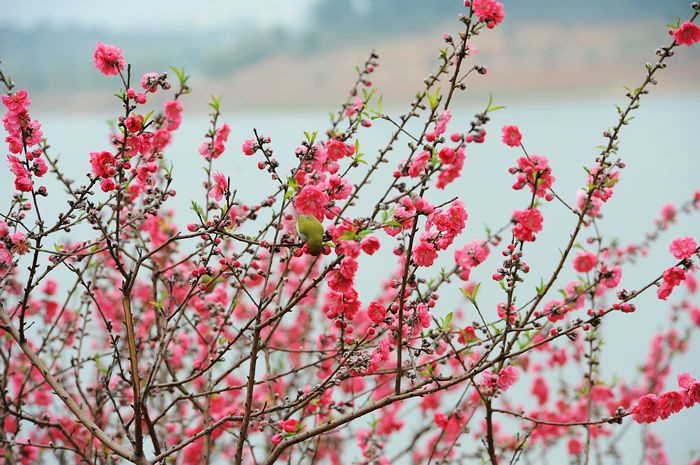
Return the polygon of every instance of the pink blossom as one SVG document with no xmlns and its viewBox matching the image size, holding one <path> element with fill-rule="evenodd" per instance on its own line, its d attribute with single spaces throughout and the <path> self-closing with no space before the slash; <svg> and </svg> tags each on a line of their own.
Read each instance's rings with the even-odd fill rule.
<svg viewBox="0 0 700 465">
<path fill-rule="evenodd" d="M 156 72 L 150 72 L 142 75 L 140 83 L 143 89 L 149 92 L 154 93 L 157 91 L 158 87 L 157 83 L 160 75 Z"/>
<path fill-rule="evenodd" d="M 9 146 L 8 150 L 12 153 L 18 154 L 22 152 L 23 148 L 23 144 L 21 139 L 22 138 L 10 135 L 5 138 L 5 140 Z"/>
<path fill-rule="evenodd" d="M 597 256 L 592 252 L 584 251 L 580 251 L 576 256 L 573 261 L 573 265 L 575 270 L 581 273 L 585 273 L 590 271 L 595 268 L 597 261 Z"/>
<path fill-rule="evenodd" d="M 228 182 L 226 177 L 223 173 L 219 172 L 213 172 L 212 176 L 214 183 L 214 185 L 208 194 L 209 198 L 212 198 L 220 202 L 224 194 L 228 189 Z"/>
<path fill-rule="evenodd" d="M 417 310 L 418 318 L 423 328 L 429 328 L 431 323 L 431 316 L 428 307 L 424 304 L 419 304 L 416 310 Z"/>
<path fill-rule="evenodd" d="M 518 381 L 519 375 L 515 367 L 511 365 L 508 365 L 499 372 L 497 384 L 501 390 L 505 391 Z"/>
<path fill-rule="evenodd" d="M 165 148 L 170 142 L 172 137 L 170 131 L 167 129 L 160 129 L 156 131 L 152 140 L 153 147 L 161 150 Z"/>
<path fill-rule="evenodd" d="M 12 256 L 9 250 L 8 250 L 3 242 L 0 242 L 0 265 L 8 266 L 11 265 L 12 261 Z"/>
<path fill-rule="evenodd" d="M 606 263 L 601 266 L 600 273 L 602 278 L 602 282 L 604 286 L 610 289 L 614 288 L 618 286 L 621 279 L 622 270 L 620 266 L 615 265 L 610 271 Z"/>
<path fill-rule="evenodd" d="M 98 41 L 94 53 L 94 64 L 103 75 L 115 75 L 125 67 L 125 61 L 121 49 L 115 46 L 102 44 L 102 43 Z"/>
<path fill-rule="evenodd" d="M 244 154 L 249 156 L 253 155 L 254 151 L 253 149 L 255 142 L 251 139 L 247 139 L 243 142 L 242 146 L 242 150 Z"/>
<path fill-rule="evenodd" d="M 34 162 L 32 166 L 32 171 L 37 177 L 41 177 L 45 175 L 48 171 L 48 167 L 46 163 L 42 158 L 39 158 L 34 160 Z"/>
<path fill-rule="evenodd" d="M 129 132 L 134 133 L 138 132 L 141 128 L 143 120 L 143 116 L 139 115 L 130 115 L 124 122 L 125 127 Z"/>
<path fill-rule="evenodd" d="M 476 240 L 467 244 L 462 248 L 455 251 L 454 258 L 457 265 L 461 267 L 460 277 L 463 281 L 469 279 L 469 275 L 472 268 L 475 267 L 484 261 L 489 256 L 489 248 L 487 242 L 480 240 Z"/>
<path fill-rule="evenodd" d="M 675 258 L 679 259 L 686 259 L 692 257 L 695 253 L 697 247 L 697 243 L 693 238 L 688 236 L 689 237 L 684 237 L 673 240 L 669 247 L 670 252 Z"/>
<path fill-rule="evenodd" d="M 447 125 L 451 119 L 452 115 L 450 110 L 446 108 L 440 115 L 436 124 L 434 135 L 438 136 L 444 133 L 446 130 Z"/>
<path fill-rule="evenodd" d="M 538 197 L 545 197 L 549 188 L 553 185 L 555 178 L 549 165 L 546 157 L 534 154 L 530 154 L 532 155 L 520 157 L 517 162 L 517 167 L 510 167 L 509 172 L 517 175 L 517 179 L 512 188 L 518 191 L 527 185 L 533 193 L 534 191 Z"/>
<path fill-rule="evenodd" d="M 380 247 L 380 242 L 378 238 L 374 236 L 369 236 L 362 239 L 360 245 L 363 251 L 364 252 L 369 255 L 373 255 Z"/>
<path fill-rule="evenodd" d="M 685 278 L 685 271 L 680 267 L 676 266 L 669 268 L 664 272 L 663 277 L 664 282 L 665 282 L 672 286 L 676 286 L 680 284 Z"/>
<path fill-rule="evenodd" d="M 178 101 L 174 100 L 169 100 L 164 103 L 164 112 L 166 119 L 166 129 L 169 131 L 173 131 L 179 128 L 182 119 L 181 114 L 182 116 L 183 107 Z"/>
<path fill-rule="evenodd" d="M 502 22 L 504 15 L 504 9 L 503 4 L 494 0 L 473 0 L 473 11 L 478 16 L 480 21 L 485 22 L 490 29 Z"/>
<path fill-rule="evenodd" d="M 103 178 L 100 183 L 101 190 L 104 192 L 108 192 L 113 190 L 116 188 L 116 184 L 112 178 Z"/>
<path fill-rule="evenodd" d="M 419 155 L 412 160 L 410 165 L 408 171 L 409 176 L 413 178 L 420 176 L 426 168 L 431 156 L 430 152 L 426 151 L 422 151 Z"/>
<path fill-rule="evenodd" d="M 673 32 L 674 39 L 678 44 L 682 44 L 690 46 L 700 41 L 700 27 L 689 21 L 685 21 L 679 28 Z"/>
<path fill-rule="evenodd" d="M 435 249 L 435 247 L 428 243 L 421 241 L 419 245 L 413 250 L 413 258 L 418 266 L 431 266 L 437 257 L 437 252 Z"/>
<path fill-rule="evenodd" d="M 503 143 L 511 147 L 517 147 L 521 144 L 522 136 L 517 126 L 513 125 L 508 126 L 503 126 L 502 131 L 503 134 L 502 139 Z"/>
<path fill-rule="evenodd" d="M 115 159 L 114 155 L 107 151 L 100 152 L 90 152 L 90 163 L 92 167 L 93 174 L 97 177 L 106 177 L 114 174 L 114 169 Z"/>
<path fill-rule="evenodd" d="M 386 311 L 385 307 L 378 302 L 374 301 L 369 304 L 367 311 L 368 316 L 370 320 L 376 324 L 381 324 L 386 316 Z"/>
<path fill-rule="evenodd" d="M 629 410 L 633 415 L 634 420 L 638 423 L 651 423 L 657 420 L 659 416 L 659 409 L 657 396 L 653 394 L 647 394 L 639 399 L 635 405 Z"/>
<path fill-rule="evenodd" d="M 335 139 L 331 139 L 326 142 L 325 147 L 327 154 L 329 159 L 335 161 L 339 160 L 353 153 L 354 149 L 352 146 L 348 145 L 341 141 Z"/>
<path fill-rule="evenodd" d="M 31 102 L 25 89 L 21 89 L 16 92 L 4 95 L 2 95 L 2 101 L 10 112 L 17 113 L 24 111 L 29 106 Z"/>
<path fill-rule="evenodd" d="M 543 216 L 537 208 L 531 208 L 531 209 L 520 211 L 515 211 L 513 214 L 513 218 L 516 224 L 513 228 L 513 235 L 518 239 L 524 242 L 527 241 L 534 241 L 536 238 L 534 234 L 542 230 Z"/>
<path fill-rule="evenodd" d="M 674 286 L 667 284 L 669 283 L 663 282 L 657 291 L 657 297 L 662 300 L 666 300 L 669 297 L 673 290 Z"/>
<path fill-rule="evenodd" d="M 352 187 L 349 181 L 346 179 L 336 175 L 332 175 L 328 181 L 327 191 L 331 200 L 342 200 L 346 198 L 350 195 L 352 191 Z"/>
<path fill-rule="evenodd" d="M 23 177 L 17 177 L 15 180 L 14 184 L 16 189 L 23 192 L 31 192 L 33 184 L 30 178 L 25 176 L 21 176 Z"/>
<path fill-rule="evenodd" d="M 658 402 L 659 415 L 661 419 L 667 419 L 671 414 L 679 412 L 683 407 L 683 399 L 682 395 L 678 392 L 674 391 L 670 391 L 663 394 L 659 397 Z"/>
<path fill-rule="evenodd" d="M 439 173 L 436 185 L 437 189 L 443 189 L 450 183 L 459 177 L 465 161 L 465 152 L 463 147 L 459 147 L 454 153 L 454 159 L 450 165 L 443 164 L 443 170 Z"/>
<path fill-rule="evenodd" d="M 8 163 L 10 167 L 10 171 L 17 177 L 28 177 L 29 173 L 18 157 L 11 155 L 7 155 Z"/>
<path fill-rule="evenodd" d="M 549 395 L 549 388 L 547 383 L 545 379 L 541 376 L 537 376 L 533 382 L 531 392 L 538 400 L 539 405 L 543 405 L 547 402 Z"/>
<path fill-rule="evenodd" d="M 450 147 L 444 147 L 438 152 L 438 156 L 442 162 L 442 163 L 447 164 L 451 164 L 454 162 L 455 158 L 455 150 Z"/>
<path fill-rule="evenodd" d="M 329 198 L 325 191 L 316 185 L 307 185 L 296 195 L 295 202 L 295 207 L 299 213 L 309 215 L 316 217 L 319 221 L 323 221 L 325 214 L 325 206 L 329 203 Z"/>
<path fill-rule="evenodd" d="M 686 372 L 678 375 L 677 378 L 678 383 L 683 400 L 684 406 L 689 407 L 693 406 L 696 403 L 700 403 L 700 383 Z"/>
<path fill-rule="evenodd" d="M 568 442 L 567 445 L 567 449 L 569 453 L 573 455 L 577 455 L 581 453 L 583 450 L 583 445 L 579 439 L 575 438 L 571 438 Z"/>
<path fill-rule="evenodd" d="M 295 432 L 297 428 L 298 424 L 297 420 L 295 419 L 287 419 L 289 420 L 284 420 L 279 423 L 280 426 L 285 432 L 290 433 Z"/>
</svg>

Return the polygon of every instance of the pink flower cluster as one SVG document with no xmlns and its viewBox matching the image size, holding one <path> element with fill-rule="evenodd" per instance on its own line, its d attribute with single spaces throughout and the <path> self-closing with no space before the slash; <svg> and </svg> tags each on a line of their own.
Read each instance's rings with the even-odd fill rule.
<svg viewBox="0 0 700 465">
<path fill-rule="evenodd" d="M 181 104 L 176 100 L 169 100 L 164 103 L 164 112 L 166 120 L 166 129 L 169 131 L 173 131 L 179 128 L 182 120 L 182 116 L 183 108 Z"/>
<path fill-rule="evenodd" d="M 484 391 L 490 393 L 494 393 L 499 390 L 504 391 L 508 390 L 511 386 L 515 384 L 519 378 L 519 375 L 516 369 L 512 364 L 504 367 L 497 373 L 495 373 L 491 370 L 484 371 L 482 375 L 482 379 L 479 384 Z"/>
<path fill-rule="evenodd" d="M 580 251 L 576 256 L 573 261 L 573 265 L 575 270 L 580 273 L 586 273 L 594 269 L 597 263 L 597 257 L 595 253 L 587 251 Z"/>
<path fill-rule="evenodd" d="M 445 110 L 440 114 L 436 123 L 434 131 L 431 133 L 427 133 L 425 137 L 428 142 L 433 142 L 438 137 L 446 132 L 447 126 L 452 117 L 451 111 L 449 110 Z"/>
<path fill-rule="evenodd" d="M 23 255 L 29 251 L 29 243 L 24 233 L 20 231 L 10 234 L 7 223 L 0 221 L 0 269 L 4 269 L 12 264 L 13 254 Z"/>
<path fill-rule="evenodd" d="M 213 172 L 212 176 L 214 183 L 213 187 L 209 191 L 208 197 L 216 200 L 217 202 L 221 200 L 223 196 L 228 190 L 228 181 L 226 177 L 223 173 L 219 172 Z"/>
<path fill-rule="evenodd" d="M 543 217 L 538 208 L 530 208 L 530 209 L 519 211 L 515 211 L 513 214 L 513 220 L 516 224 L 513 228 L 513 234 L 515 238 L 523 242 L 536 240 L 535 233 L 542 231 Z"/>
<path fill-rule="evenodd" d="M 677 286 L 686 279 L 685 271 L 682 267 L 674 266 L 666 269 L 662 276 L 662 282 L 657 292 L 658 299 L 666 300 L 670 295 L 675 287 Z"/>
<path fill-rule="evenodd" d="M 443 189 L 450 183 L 459 177 L 465 161 L 465 147 L 461 145 L 454 149 L 447 147 L 441 149 L 438 155 L 442 163 L 442 169 L 438 176 L 436 187 L 439 189 Z"/>
<path fill-rule="evenodd" d="M 124 69 L 125 61 L 120 48 L 110 45 L 106 45 L 98 41 L 94 53 L 94 64 L 101 73 L 105 75 L 116 75 Z"/>
<path fill-rule="evenodd" d="M 408 175 L 413 178 L 421 176 L 425 170 L 431 158 L 430 152 L 424 150 L 417 156 L 412 160 L 408 168 Z"/>
<path fill-rule="evenodd" d="M 487 242 L 482 240 L 476 240 L 467 244 L 463 247 L 455 251 L 454 259 L 456 263 L 460 268 L 460 278 L 465 281 L 469 280 L 469 276 L 472 269 L 485 261 L 488 256 L 490 251 Z"/>
<path fill-rule="evenodd" d="M 503 143 L 511 147 L 516 147 L 520 146 L 522 140 L 522 136 L 517 126 L 514 125 L 502 126 L 502 139 Z"/>
<path fill-rule="evenodd" d="M 437 257 L 437 251 L 447 249 L 453 242 L 455 237 L 464 229 L 468 215 L 461 201 L 453 201 L 446 212 L 439 208 L 433 210 L 430 214 L 426 223 L 426 232 L 421 235 L 419 245 L 414 248 L 413 255 L 416 264 L 420 266 L 430 266 Z M 431 232 L 433 225 L 437 231 Z"/>
<path fill-rule="evenodd" d="M 689 237 L 684 237 L 673 240 L 669 247 L 669 250 L 674 257 L 680 260 L 692 258 L 691 257 L 696 254 L 697 247 L 697 243 L 693 238 L 688 236 Z"/>
<path fill-rule="evenodd" d="M 21 89 L 14 93 L 2 95 L 2 101 L 8 110 L 2 120 L 8 135 L 5 139 L 9 146 L 9 151 L 13 154 L 19 154 L 25 151 L 25 158 L 24 162 L 14 155 L 7 156 L 11 171 L 15 176 L 14 187 L 21 192 L 30 192 L 33 188 L 32 176 L 42 177 L 49 169 L 41 156 L 43 151 L 39 148 L 29 150 L 40 143 L 43 135 L 40 123 L 35 120 L 31 120 L 27 109 L 31 103 L 26 90 Z M 46 192 L 45 188 L 41 187 L 42 194 Z"/>
<path fill-rule="evenodd" d="M 673 36 L 675 40 L 678 44 L 682 44 L 690 46 L 700 41 L 700 27 L 689 21 L 685 21 L 678 29 L 669 31 Z"/>
<path fill-rule="evenodd" d="M 369 304 L 367 311 L 368 316 L 370 320 L 374 323 L 378 325 L 382 323 L 386 317 L 387 311 L 385 307 L 379 302 L 374 301 Z"/>
<path fill-rule="evenodd" d="M 486 23 L 487 27 L 491 29 L 502 22 L 504 17 L 504 7 L 502 3 L 494 0 L 465 0 L 465 6 L 469 6 L 473 3 L 473 11 L 479 18 L 479 20 Z"/>
<path fill-rule="evenodd" d="M 299 213 L 316 217 L 320 222 L 325 218 L 325 208 L 329 201 L 330 200 L 328 194 L 318 185 L 309 184 L 309 185 L 304 186 L 295 198 L 295 207 Z"/>
<path fill-rule="evenodd" d="M 247 139 L 243 142 L 242 147 L 242 151 L 245 155 L 249 156 L 253 155 L 254 152 L 255 142 L 253 139 Z"/>
<path fill-rule="evenodd" d="M 600 216 L 600 210 L 603 204 L 612 197 L 614 187 L 619 181 L 620 172 L 616 170 L 606 170 L 600 171 L 598 164 L 589 170 L 588 184 L 595 187 L 591 195 L 590 201 L 585 214 L 591 218 Z M 580 211 L 586 206 L 586 201 L 588 194 L 587 190 L 581 189 L 577 195 L 577 206 Z"/>
<path fill-rule="evenodd" d="M 556 180 L 552 173 L 546 157 L 534 154 L 521 157 L 517 160 L 517 165 L 508 169 L 511 174 L 517 174 L 516 182 L 512 186 L 514 190 L 519 190 L 527 185 L 536 196 L 543 197 L 548 201 L 552 200 L 552 194 L 547 192 Z"/>
<path fill-rule="evenodd" d="M 305 160 L 302 164 L 302 169 L 297 170 L 295 174 L 295 180 L 299 186 L 303 186 L 297 193 L 294 199 L 294 204 L 298 212 L 316 217 L 320 221 L 327 217 L 332 218 L 339 212 L 339 208 L 326 210 L 329 202 L 348 198 L 352 192 L 352 186 L 348 180 L 336 174 L 339 169 L 339 161 L 344 158 L 352 156 L 355 147 L 335 139 L 331 139 L 323 145 L 318 144 L 313 147 L 313 156 Z M 244 142 L 243 149 L 245 154 L 252 154 L 254 150 L 254 142 L 252 140 Z M 306 148 L 301 147 L 296 150 L 301 154 Z"/>
<path fill-rule="evenodd" d="M 664 271 L 662 277 L 662 281 L 657 292 L 658 299 L 666 300 L 670 295 L 675 287 L 687 278 L 686 271 L 682 266 L 673 266 Z M 674 257 L 681 260 L 685 260 L 690 258 L 697 253 L 697 242 L 691 237 L 683 237 L 673 240 L 668 249 Z"/>
<path fill-rule="evenodd" d="M 687 373 L 683 373 L 677 376 L 678 385 L 680 389 L 676 391 L 670 391 L 658 396 L 654 394 L 648 394 L 640 398 L 637 402 L 630 410 L 636 423 L 652 423 L 660 419 L 666 419 L 671 415 L 680 411 L 685 407 L 690 408 L 695 404 L 700 402 L 700 383 L 694 378 Z"/>
<path fill-rule="evenodd" d="M 216 130 L 216 132 L 212 138 L 202 143 L 199 149 L 199 153 L 207 159 L 209 160 L 218 158 L 225 150 L 225 144 L 227 141 L 231 131 L 230 125 L 228 123 L 224 123 L 221 127 Z"/>
</svg>

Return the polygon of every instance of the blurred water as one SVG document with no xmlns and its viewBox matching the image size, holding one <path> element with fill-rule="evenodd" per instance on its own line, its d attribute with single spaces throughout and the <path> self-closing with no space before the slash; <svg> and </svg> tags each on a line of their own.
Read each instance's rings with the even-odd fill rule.
<svg viewBox="0 0 700 465">
<path fill-rule="evenodd" d="M 522 102 L 511 105 L 493 115 L 484 145 L 469 145 L 463 178 L 444 191 L 431 191 L 427 197 L 436 204 L 459 195 L 470 214 L 468 225 L 457 245 L 483 237 L 486 223 L 494 229 L 507 222 L 513 209 L 525 208 L 530 194 L 510 189 L 513 180 L 506 170 L 520 154 L 500 143 L 500 127 L 505 124 L 519 124 L 528 152 L 548 156 L 556 179 L 554 187 L 560 196 L 573 205 L 576 190 L 586 182 L 583 166 L 592 164 L 599 144 L 603 143 L 602 131 L 615 122 L 616 113 L 610 100 Z M 642 105 L 636 120 L 623 130 L 620 154 L 627 164 L 613 198 L 605 205 L 605 218 L 599 225 L 604 236 L 619 238 L 623 244 L 641 241 L 666 202 L 681 204 L 700 188 L 697 126 L 700 95 L 689 97 L 649 97 Z M 238 114 L 229 112 L 225 101 L 223 119 L 233 127 L 227 152 L 214 163 L 214 169 L 230 175 L 242 201 L 253 202 L 274 189 L 273 181 L 256 170 L 257 161 L 240 154 L 240 142 L 251 135 L 253 126 L 272 139 L 272 145 L 283 169 L 295 161 L 293 150 L 303 138 L 303 131 L 324 130 L 327 126 L 327 112 Z M 638 311 L 631 315 L 615 314 L 605 321 L 602 375 L 609 382 L 615 377 L 631 379 L 647 356 L 649 340 L 658 330 L 668 327 L 669 304 L 656 300 L 653 291 L 637 300 Z M 54 154 L 60 153 L 62 167 L 76 179 L 89 168 L 89 151 L 109 149 L 105 119 L 115 115 L 40 114 L 37 110 L 32 116 L 40 118 Z M 168 203 L 183 226 L 195 217 L 188 207 L 192 198 L 202 202 L 203 161 L 197 152 L 208 126 L 206 115 L 187 114 L 166 155 L 173 163 L 177 197 Z M 562 206 L 552 202 L 543 206 L 544 228 L 535 246 L 528 246 L 525 258 L 532 270 L 522 287 L 521 302 L 530 298 L 541 277 L 548 278 L 574 225 L 574 216 Z M 667 246 L 673 238 L 683 235 L 700 236 L 700 221 L 697 216 L 681 216 L 678 222 L 635 267 L 624 269 L 622 286 L 632 290 L 646 283 L 672 262 Z M 672 463 L 686 463 L 691 449 L 700 443 L 697 431 L 700 409 L 686 410 L 650 428 L 665 439 Z M 390 241 L 382 234 L 383 251 L 361 263 L 358 287 L 364 303 L 369 301 L 387 275 L 386 260 L 392 260 Z M 489 276 L 500 263 L 497 250 L 471 279 L 484 282 L 480 291 L 480 306 L 492 316 L 503 294 Z M 390 161 L 360 199 L 359 208 L 374 204 L 392 170 L 408 153 L 403 139 L 389 155 Z M 373 128 L 360 131 L 361 149 L 371 161 L 390 130 L 389 125 L 377 120 Z M 686 355 L 677 359 L 671 373 L 686 371 L 700 377 L 700 343 L 695 339 Z M 638 428 L 634 426 L 618 446 L 627 455 L 623 463 L 638 463 L 640 447 Z M 440 316 L 466 305 L 455 287 L 443 293 L 435 312 Z M 449 132 L 466 127 L 472 115 L 483 108 L 482 103 L 456 108 Z M 64 207 L 65 198 L 57 185 L 47 182 L 51 195 L 42 201 L 43 210 L 55 212 Z M 11 193 L 11 175 L 6 168 L 0 174 L 3 205 Z M 513 388 L 513 399 L 525 399 L 530 386 L 525 380 Z M 573 275 L 568 263 L 559 282 L 564 286 Z M 563 453 L 555 451 L 552 463 L 562 463 Z M 452 251 L 441 256 L 441 263 L 448 264 Z"/>
</svg>

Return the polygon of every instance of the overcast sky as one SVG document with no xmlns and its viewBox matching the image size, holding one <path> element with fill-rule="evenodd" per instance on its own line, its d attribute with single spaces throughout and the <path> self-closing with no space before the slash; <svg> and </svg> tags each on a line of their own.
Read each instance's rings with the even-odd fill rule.
<svg viewBox="0 0 700 465">
<path fill-rule="evenodd" d="M 104 28 L 120 31 L 147 28 L 154 28 L 162 30 L 175 30 L 186 27 L 190 30 L 224 26 L 243 22 L 263 27 L 282 26 L 293 27 L 302 20 L 315 0 L 175 0 L 161 1 L 121 0 L 117 2 L 105 0 L 65 0 L 61 1 L 45 0 L 28 0 L 14 1 L 0 0 L 4 4 L 0 9 L 0 26 L 14 26 L 29 27 L 46 23 L 59 26 L 77 26 Z"/>
</svg>

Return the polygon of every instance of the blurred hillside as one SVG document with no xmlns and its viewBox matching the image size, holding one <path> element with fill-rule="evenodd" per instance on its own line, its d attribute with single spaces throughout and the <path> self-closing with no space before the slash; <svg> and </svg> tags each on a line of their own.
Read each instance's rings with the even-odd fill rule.
<svg viewBox="0 0 700 465">
<path fill-rule="evenodd" d="M 193 75 L 192 83 L 200 97 L 189 100 L 202 108 L 207 94 L 223 95 L 226 102 L 235 102 L 236 109 L 332 105 L 344 97 L 355 65 L 363 60 L 371 49 L 378 50 L 381 65 L 374 79 L 388 103 L 408 99 L 434 67 L 436 51 L 442 44 L 442 33 L 460 31 L 455 16 L 465 11 L 461 0 L 316 0 L 296 25 L 260 28 L 251 18 L 239 17 L 228 26 L 171 30 L 154 22 L 125 29 L 47 24 L 36 24 L 29 28 L 14 25 L 12 6 L 0 12 L 0 53 L 4 69 L 50 108 L 91 111 L 112 103 L 103 91 L 114 88 L 115 82 L 100 75 L 92 68 L 92 52 L 96 41 L 119 45 L 139 76 L 142 72 L 167 70 L 170 65 L 183 66 Z M 500 27 L 474 40 L 481 53 L 475 60 L 489 68 L 488 87 L 473 79 L 473 93 L 493 93 L 519 96 L 543 91 L 588 92 L 616 89 L 636 78 L 644 62 L 654 59 L 653 48 L 666 39 L 664 25 L 689 12 L 688 0 L 590 0 L 584 3 L 576 0 L 505 0 L 506 20 Z M 666 90 L 697 87 L 700 50 L 682 50 L 693 55 L 663 83 Z M 191 8 L 206 9 L 207 1 Z M 217 15 L 214 8 L 206 14 Z"/>
</svg>

